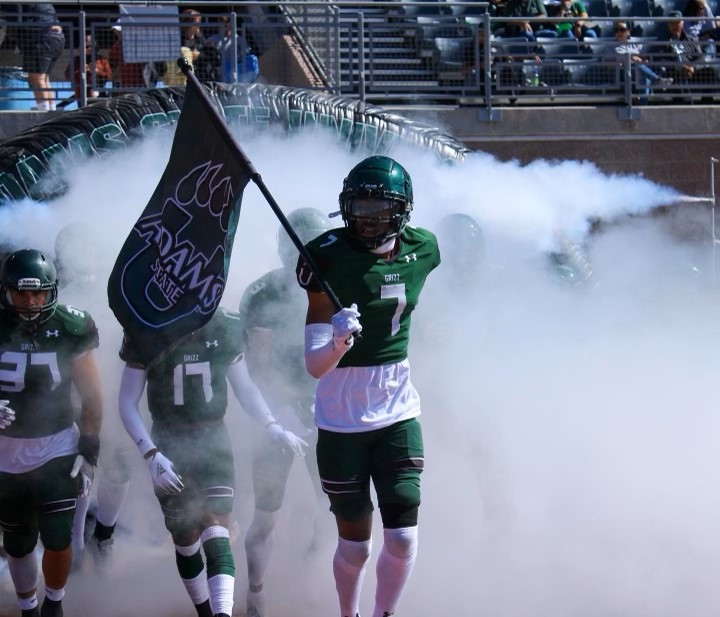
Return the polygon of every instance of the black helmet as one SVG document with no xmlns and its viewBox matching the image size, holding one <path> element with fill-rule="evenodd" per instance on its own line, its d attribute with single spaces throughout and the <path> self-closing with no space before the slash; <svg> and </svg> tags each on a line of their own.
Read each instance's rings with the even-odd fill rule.
<svg viewBox="0 0 720 617">
<path fill-rule="evenodd" d="M 372 156 L 363 160 L 353 168 L 343 182 L 343 189 L 339 195 L 340 212 L 350 235 L 372 249 L 382 246 L 388 240 L 400 234 L 410 218 L 413 204 L 412 182 L 409 173 L 397 162 L 388 156 Z M 366 210 L 356 205 L 355 201 L 362 198 L 367 198 L 387 201 L 381 210 Z"/>
<path fill-rule="evenodd" d="M 47 320 L 53 315 L 58 301 L 58 282 L 56 269 L 52 261 L 41 251 L 34 249 L 21 249 L 12 253 L 4 260 L 0 269 L 0 306 L 7 314 L 35 327 Z M 47 291 L 45 301 L 42 306 L 30 309 L 16 306 L 12 303 L 11 291 L 43 291 Z"/>
</svg>

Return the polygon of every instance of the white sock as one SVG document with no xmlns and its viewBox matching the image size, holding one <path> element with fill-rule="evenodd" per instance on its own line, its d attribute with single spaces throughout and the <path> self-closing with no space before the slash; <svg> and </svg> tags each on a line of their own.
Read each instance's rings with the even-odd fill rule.
<svg viewBox="0 0 720 617">
<path fill-rule="evenodd" d="M 50 588 L 46 586 L 45 589 L 45 595 L 46 599 L 53 601 L 60 601 L 64 598 L 65 594 L 65 588 L 57 589 Z"/>
<path fill-rule="evenodd" d="M 20 558 L 13 557 L 8 555 L 8 566 L 15 589 L 17 593 L 26 593 L 36 589 L 39 571 L 39 567 L 38 560 L 34 551 Z"/>
<path fill-rule="evenodd" d="M 393 614 L 411 573 L 416 559 L 418 540 L 418 526 L 404 528 L 384 530 L 384 544 L 376 565 L 377 583 L 375 605 L 373 617 L 382 617 Z"/>
<path fill-rule="evenodd" d="M 214 614 L 223 613 L 228 615 L 232 615 L 235 577 L 225 574 L 219 574 L 208 579 L 208 584 L 210 595 L 211 609 Z"/>
<path fill-rule="evenodd" d="M 84 534 L 86 517 L 89 506 L 90 500 L 89 496 L 77 496 L 76 507 L 74 515 L 72 530 L 72 551 L 77 555 L 83 551 L 85 547 Z"/>
<path fill-rule="evenodd" d="M 207 581 L 207 576 L 205 566 L 201 572 L 192 579 L 186 579 L 181 576 L 181 580 L 192 602 L 196 605 L 201 604 L 209 599 L 209 593 Z M 201 548 L 200 539 L 190 546 L 183 546 L 175 545 L 176 552 L 185 557 L 190 557 L 200 552 Z"/>
<path fill-rule="evenodd" d="M 115 483 L 103 477 L 99 482 L 97 495 L 98 503 L 96 518 L 98 522 L 107 527 L 111 527 L 115 525 L 127 496 L 129 487 L 129 482 Z"/>
<path fill-rule="evenodd" d="M 56 109 L 56 104 L 55 100 L 53 100 L 48 102 L 48 106 L 50 111 L 55 111 Z"/>
<path fill-rule="evenodd" d="M 30 598 L 18 598 L 17 601 L 19 608 L 23 611 L 28 610 L 32 610 L 38 606 L 37 594 L 33 594 Z"/>
<path fill-rule="evenodd" d="M 253 520 L 246 534 L 245 543 L 249 586 L 256 588 L 262 586 L 264 574 L 268 565 L 274 542 L 273 530 L 277 519 L 277 512 L 267 512 L 255 509 Z"/>
<path fill-rule="evenodd" d="M 37 109 L 40 111 L 49 111 L 50 109 L 49 103 L 46 101 L 42 101 L 37 103 Z"/>
<path fill-rule="evenodd" d="M 353 617 L 359 613 L 359 600 L 367 562 L 370 556 L 372 543 L 371 539 L 358 542 L 339 538 L 333 561 L 333 569 L 340 607 L 341 617 Z"/>
<path fill-rule="evenodd" d="M 213 614 L 224 613 L 231 616 L 234 600 L 234 585 L 235 579 L 232 575 L 225 573 L 218 573 L 208 577 L 207 582 L 209 590 L 211 607 Z M 214 539 L 220 538 L 227 539 L 228 543 L 223 542 L 229 552 L 230 548 L 229 543 L 229 530 L 222 526 L 218 525 L 214 525 L 202 530 L 200 538 L 206 553 L 206 569 L 212 570 L 216 569 L 218 564 L 213 564 L 207 556 L 208 546 L 208 542 Z M 231 558 L 231 554 L 226 557 Z"/>
</svg>

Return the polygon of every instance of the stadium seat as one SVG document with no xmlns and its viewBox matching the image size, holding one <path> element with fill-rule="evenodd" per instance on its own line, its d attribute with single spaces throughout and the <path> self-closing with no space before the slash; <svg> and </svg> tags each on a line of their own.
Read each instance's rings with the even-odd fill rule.
<svg viewBox="0 0 720 617">
<path fill-rule="evenodd" d="M 590 17 L 608 17 L 610 14 L 609 10 L 610 8 L 610 4 L 609 0 L 590 0 L 587 5 L 586 9 Z"/>
<path fill-rule="evenodd" d="M 460 24 L 455 16 L 435 16 L 419 15 L 414 18 L 419 27 L 423 39 L 428 40 L 438 37 L 448 37 L 469 36 L 472 28 L 465 24 Z"/>
<path fill-rule="evenodd" d="M 473 60 L 472 55 L 475 42 L 474 37 L 437 37 L 434 39 L 435 51 L 435 64 L 437 68 L 438 76 L 438 81 L 442 83 L 462 81 L 464 79 L 463 68 L 466 64 L 470 64 Z"/>
<path fill-rule="evenodd" d="M 610 17 L 633 17 L 633 0 L 613 0 L 610 9 Z"/>
<path fill-rule="evenodd" d="M 500 37 L 494 40 L 494 44 L 502 55 L 513 56 L 527 56 L 536 53 L 537 42 L 529 42 L 525 37 Z"/>
<path fill-rule="evenodd" d="M 460 5 L 453 3 L 449 5 L 451 13 L 458 17 L 475 16 L 482 15 L 489 12 L 490 2 L 481 1 L 477 1 L 474 6 Z M 490 11 L 491 15 L 494 12 Z"/>
<path fill-rule="evenodd" d="M 421 15 L 434 15 L 438 16 L 451 14 L 450 8 L 444 0 L 401 0 L 402 10 L 405 17 L 415 17 Z"/>
<path fill-rule="evenodd" d="M 652 12 L 649 0 L 632 0 L 631 5 L 631 15 L 634 17 L 647 17 L 652 15 Z"/>
</svg>

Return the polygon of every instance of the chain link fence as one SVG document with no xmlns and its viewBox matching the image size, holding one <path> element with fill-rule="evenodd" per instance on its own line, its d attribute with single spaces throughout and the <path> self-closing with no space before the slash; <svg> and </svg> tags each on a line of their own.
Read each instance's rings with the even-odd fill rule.
<svg viewBox="0 0 720 617">
<path fill-rule="evenodd" d="M 548 17 L 497 17 L 496 5 L 484 2 L 246 2 L 241 6 L 218 3 L 199 13 L 181 2 L 153 7 L 85 3 L 86 11 L 76 11 L 76 4 L 55 3 L 55 14 L 32 14 L 22 2 L 14 12 L 0 11 L 0 111 L 39 108 L 44 100 L 52 100 L 52 108 L 70 109 L 96 99 L 148 88 L 182 86 L 185 79 L 175 65 L 178 57 L 185 57 L 202 81 L 254 81 L 317 90 L 377 103 L 450 103 L 486 107 L 513 105 L 622 105 L 714 103 L 719 90 L 720 63 L 714 46 L 719 29 L 705 29 L 702 40 L 668 38 L 667 34 L 678 16 L 662 4 L 648 6 L 647 15 L 627 15 L 628 7 L 616 7 L 610 0 L 588 5 L 601 14 L 582 17 L 553 17 L 560 4 L 554 0 L 547 2 Z M 627 25 L 628 37 L 618 40 L 615 25 Z M 684 18 L 686 28 L 701 18 Z"/>
</svg>

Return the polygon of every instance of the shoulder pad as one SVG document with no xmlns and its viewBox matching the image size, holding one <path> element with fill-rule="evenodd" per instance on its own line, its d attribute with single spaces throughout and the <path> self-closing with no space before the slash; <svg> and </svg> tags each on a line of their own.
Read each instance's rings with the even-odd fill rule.
<svg viewBox="0 0 720 617">
<path fill-rule="evenodd" d="M 82 335 L 88 332 L 94 323 L 89 313 L 82 309 L 69 305 L 62 305 L 58 304 L 53 317 L 58 319 L 67 332 L 74 335 Z"/>
</svg>

